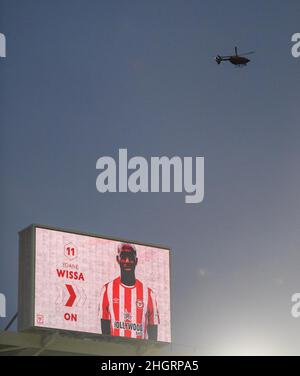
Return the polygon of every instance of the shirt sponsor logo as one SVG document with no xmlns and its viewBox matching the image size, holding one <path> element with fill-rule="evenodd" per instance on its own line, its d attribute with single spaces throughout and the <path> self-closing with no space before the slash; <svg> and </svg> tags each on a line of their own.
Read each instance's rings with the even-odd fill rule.
<svg viewBox="0 0 300 376">
<path fill-rule="evenodd" d="M 123 321 L 115 321 L 114 324 L 114 328 L 117 329 L 131 330 L 139 332 L 142 332 L 143 330 L 143 325 L 141 324 L 131 323 L 127 323 Z"/>
</svg>

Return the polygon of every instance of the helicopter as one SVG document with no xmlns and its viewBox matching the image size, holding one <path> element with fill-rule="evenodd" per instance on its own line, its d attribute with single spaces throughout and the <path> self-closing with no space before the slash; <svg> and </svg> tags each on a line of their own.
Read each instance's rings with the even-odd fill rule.
<svg viewBox="0 0 300 376">
<path fill-rule="evenodd" d="M 245 57 L 243 57 L 254 53 L 254 51 L 246 52 L 247 53 L 238 54 L 237 49 L 237 47 L 235 47 L 235 55 L 227 56 L 223 56 L 217 55 L 214 60 L 219 64 L 223 61 L 231 61 L 229 62 L 236 66 L 246 66 L 250 61 L 251 60 Z"/>
</svg>

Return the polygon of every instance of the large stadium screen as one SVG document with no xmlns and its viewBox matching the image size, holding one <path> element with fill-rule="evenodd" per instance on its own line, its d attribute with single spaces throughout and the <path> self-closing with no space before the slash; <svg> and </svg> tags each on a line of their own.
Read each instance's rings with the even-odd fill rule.
<svg viewBox="0 0 300 376">
<path fill-rule="evenodd" d="M 24 252 L 30 253 L 27 247 L 22 246 L 22 231 L 21 236 L 20 259 L 27 265 L 33 265 L 32 301 L 33 305 L 29 320 L 23 317 L 21 325 L 23 329 L 30 326 L 41 328 L 46 328 L 137 339 L 147 339 L 164 342 L 171 342 L 170 281 L 170 249 L 156 246 L 139 244 L 135 242 L 115 240 L 97 236 L 43 227 L 34 226 L 29 228 L 32 233 L 33 239 L 30 243 L 33 249 L 31 253 L 34 259 L 29 262 L 25 262 L 26 256 Z M 20 297 L 21 311 L 25 309 L 26 299 Z M 21 282 L 26 277 L 20 260 Z M 20 286 L 21 294 L 25 286 Z"/>
</svg>

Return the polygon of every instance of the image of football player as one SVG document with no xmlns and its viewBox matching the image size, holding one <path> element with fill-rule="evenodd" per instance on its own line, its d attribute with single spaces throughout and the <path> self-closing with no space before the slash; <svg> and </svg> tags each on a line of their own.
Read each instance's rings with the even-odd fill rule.
<svg viewBox="0 0 300 376">
<path fill-rule="evenodd" d="M 138 261 L 136 248 L 133 244 L 121 243 L 118 247 L 118 251 L 116 260 L 120 267 L 120 276 L 105 284 L 102 289 L 100 301 L 100 306 L 101 328 L 102 334 L 125 337 L 143 339 L 157 340 L 158 336 L 158 326 L 160 321 L 156 298 L 152 289 L 136 278 L 135 271 Z"/>
</svg>

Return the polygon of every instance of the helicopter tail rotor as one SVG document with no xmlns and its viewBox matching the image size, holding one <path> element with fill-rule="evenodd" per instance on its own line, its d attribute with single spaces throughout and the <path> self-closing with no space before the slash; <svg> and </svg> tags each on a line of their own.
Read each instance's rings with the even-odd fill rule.
<svg viewBox="0 0 300 376">
<path fill-rule="evenodd" d="M 215 58 L 215 61 L 218 63 L 216 64 L 220 64 L 222 60 L 221 56 L 219 55 L 218 54 Z"/>
</svg>

